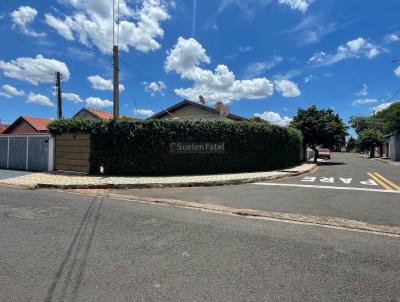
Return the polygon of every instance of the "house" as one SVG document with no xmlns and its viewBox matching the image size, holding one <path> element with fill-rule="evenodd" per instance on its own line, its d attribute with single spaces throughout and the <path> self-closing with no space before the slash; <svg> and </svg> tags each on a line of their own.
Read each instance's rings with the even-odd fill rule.
<svg viewBox="0 0 400 302">
<path fill-rule="evenodd" d="M 46 118 L 41 118 L 29 116 L 21 116 L 16 120 L 3 131 L 2 134 L 41 134 L 48 133 L 47 125 L 53 120 Z"/>
<path fill-rule="evenodd" d="M 384 156 L 385 155 L 391 159 L 396 161 L 400 161 L 400 134 L 398 133 L 397 134 L 393 134 L 388 136 L 387 135 L 384 145 L 386 148 Z"/>
<path fill-rule="evenodd" d="M 223 120 L 242 121 L 246 120 L 246 118 L 236 115 L 230 113 L 225 116 L 220 114 L 220 111 L 202 104 L 193 102 L 189 100 L 184 100 L 150 117 L 149 119 L 169 120 L 192 121 L 208 121 Z"/>
<path fill-rule="evenodd" d="M 88 108 L 83 108 L 72 117 L 74 118 L 78 118 L 87 120 L 88 119 L 101 119 L 108 120 L 113 119 L 113 114 L 108 112 L 104 112 L 96 109 Z"/>
<path fill-rule="evenodd" d="M 8 125 L 2 124 L 0 124 L 0 134 L 2 134 L 4 130 L 8 127 Z"/>
</svg>

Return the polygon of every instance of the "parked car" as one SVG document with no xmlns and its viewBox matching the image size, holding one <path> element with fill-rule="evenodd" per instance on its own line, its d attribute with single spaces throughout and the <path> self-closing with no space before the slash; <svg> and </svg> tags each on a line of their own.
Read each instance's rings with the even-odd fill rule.
<svg viewBox="0 0 400 302">
<path fill-rule="evenodd" d="M 331 159 L 331 153 L 329 149 L 319 149 L 319 151 L 318 158 L 327 159 Z"/>
</svg>

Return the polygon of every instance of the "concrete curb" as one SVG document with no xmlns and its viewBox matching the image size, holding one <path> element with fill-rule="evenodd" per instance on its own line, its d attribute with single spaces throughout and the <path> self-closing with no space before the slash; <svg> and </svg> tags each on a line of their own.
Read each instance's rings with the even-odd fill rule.
<svg viewBox="0 0 400 302">
<path fill-rule="evenodd" d="M 158 188 L 185 187 L 198 187 L 219 186 L 236 185 L 253 183 L 258 182 L 269 181 L 279 179 L 284 177 L 288 177 L 295 176 L 310 172 L 316 169 L 318 166 L 314 164 L 310 164 L 310 167 L 302 171 L 294 172 L 293 170 L 296 168 L 286 170 L 286 172 L 283 170 L 281 175 L 276 175 L 265 177 L 248 178 L 227 180 L 195 182 L 186 182 L 164 183 L 118 184 L 108 183 L 110 184 L 71 184 L 63 185 L 44 183 L 38 183 L 33 187 L 37 189 L 43 188 L 50 189 L 61 189 L 65 190 L 72 189 L 135 189 Z"/>
<path fill-rule="evenodd" d="M 102 192 L 107 194 L 107 198 L 125 201 L 163 205 L 202 211 L 213 212 L 213 213 L 231 215 L 259 219 L 264 219 L 289 223 L 319 226 L 324 227 L 342 230 L 347 230 L 361 232 L 365 232 L 373 234 L 400 237 L 400 226 L 378 225 L 356 220 L 335 217 L 325 216 L 319 216 L 296 213 L 277 212 L 242 208 L 234 208 L 215 204 L 169 199 L 143 197 L 107 192 Z M 98 194 L 98 192 L 94 193 L 89 191 L 82 190 L 77 192 L 71 192 L 76 194 L 93 195 Z"/>
</svg>

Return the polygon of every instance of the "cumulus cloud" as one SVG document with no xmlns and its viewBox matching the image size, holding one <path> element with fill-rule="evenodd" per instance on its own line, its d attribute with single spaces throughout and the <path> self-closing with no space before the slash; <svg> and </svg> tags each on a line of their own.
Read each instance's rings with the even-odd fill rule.
<svg viewBox="0 0 400 302">
<path fill-rule="evenodd" d="M 356 39 L 349 41 L 345 44 L 338 47 L 336 53 L 332 54 L 328 54 L 323 51 L 316 53 L 307 61 L 317 66 L 323 66 L 332 65 L 339 62 L 343 60 L 354 58 L 359 58 L 363 57 L 366 58 L 371 59 L 379 55 L 384 49 L 370 42 L 365 39 L 361 37 Z"/>
<path fill-rule="evenodd" d="M 144 116 L 149 117 L 155 114 L 155 112 L 151 110 L 145 109 L 134 109 L 133 112 L 136 115 L 140 115 Z"/>
<path fill-rule="evenodd" d="M 5 84 L 6 85 L 2 85 L 2 88 L 5 93 L 9 95 L 16 96 L 24 96 L 25 94 L 26 93 L 22 90 L 19 90 L 11 85 Z"/>
<path fill-rule="evenodd" d="M 285 97 L 296 97 L 301 95 L 301 93 L 296 83 L 292 82 L 292 81 L 284 79 L 280 80 L 275 80 L 275 87 L 278 92 L 282 93 L 282 96 Z"/>
<path fill-rule="evenodd" d="M 159 94 L 164 95 L 164 91 L 167 87 L 163 81 L 154 82 L 154 81 L 149 83 L 147 82 L 143 82 L 143 84 L 145 87 L 145 91 L 150 93 L 151 95 L 152 96 L 156 96 L 154 95 Z"/>
<path fill-rule="evenodd" d="M 91 107 L 95 107 L 100 108 L 110 107 L 113 106 L 113 102 L 112 102 L 108 100 L 103 100 L 97 97 L 88 97 L 86 100 L 86 104 Z"/>
<path fill-rule="evenodd" d="M 245 80 L 237 80 L 233 72 L 225 65 L 218 65 L 214 71 L 199 67 L 203 63 L 209 64 L 211 61 L 202 45 L 193 38 L 187 39 L 180 37 L 176 45 L 169 51 L 165 62 L 164 67 L 167 72 L 175 71 L 183 79 L 193 81 L 194 85 L 190 88 L 183 88 L 175 89 L 175 93 L 182 97 L 190 99 L 197 99 L 199 95 L 203 95 L 209 103 L 220 101 L 227 103 L 235 100 L 244 99 L 259 99 L 271 96 L 273 93 L 273 85 L 267 78 L 257 78 Z"/>
<path fill-rule="evenodd" d="M 3 72 L 5 76 L 29 82 L 35 85 L 39 83 L 49 83 L 54 82 L 54 76 L 57 71 L 61 73 L 64 80 L 68 80 L 70 75 L 67 65 L 64 63 L 54 59 L 49 59 L 45 58 L 41 55 L 37 55 L 36 58 L 21 57 L 11 61 L 7 62 L 0 60 L 0 68 Z"/>
<path fill-rule="evenodd" d="M 271 123 L 272 124 L 282 126 L 288 126 L 292 119 L 286 116 L 282 116 L 278 113 L 272 112 L 266 112 L 262 113 L 258 113 L 254 114 L 254 116 L 259 117 Z"/>
<path fill-rule="evenodd" d="M 384 110 L 388 108 L 393 104 L 396 102 L 399 102 L 400 100 L 395 101 L 397 100 L 394 101 L 383 103 L 373 108 L 372 107 L 372 112 L 375 112 L 376 113 Z"/>
<path fill-rule="evenodd" d="M 398 77 L 400 77 L 400 66 L 398 67 L 394 70 L 394 74 Z"/>
<path fill-rule="evenodd" d="M 306 12 L 308 9 L 310 5 L 314 0 L 279 0 L 279 3 L 287 5 L 292 9 L 301 11 L 302 12 Z"/>
<path fill-rule="evenodd" d="M 62 93 L 62 97 L 67 100 L 73 102 L 75 104 L 81 103 L 85 102 L 80 98 L 80 96 L 74 93 Z"/>
<path fill-rule="evenodd" d="M 77 0 L 64 0 L 74 8 L 73 14 L 65 16 L 61 18 L 56 17 L 51 14 L 46 14 L 45 19 L 46 23 L 67 40 L 77 40 L 81 43 L 87 46 L 95 45 L 102 53 L 110 53 L 112 42 L 112 6 L 108 0 L 95 0 L 91 1 Z M 161 47 L 160 43 L 155 39 L 163 38 L 164 32 L 160 23 L 170 18 L 168 11 L 168 4 L 163 0 L 144 0 L 141 5 L 133 9 L 128 6 L 128 1 L 120 0 L 119 44 L 119 48 L 124 51 L 129 51 L 129 47 L 144 52 L 153 51 Z"/>
<path fill-rule="evenodd" d="M 113 85 L 112 80 L 109 80 L 105 79 L 98 75 L 92 75 L 94 76 L 89 76 L 88 79 L 94 89 L 103 90 L 113 90 Z M 125 90 L 125 86 L 123 84 L 119 84 L 119 88 L 120 92 L 124 91 Z"/>
<path fill-rule="evenodd" d="M 11 12 L 10 16 L 13 23 L 13 28 L 17 28 L 23 33 L 30 36 L 37 37 L 43 37 L 47 35 L 44 33 L 39 33 L 31 29 L 30 28 L 31 23 L 33 23 L 38 13 L 36 9 L 28 6 L 21 6 L 16 10 L 12 12 Z"/>
<path fill-rule="evenodd" d="M 55 106 L 50 100 L 48 97 L 40 94 L 36 94 L 32 92 L 31 91 L 28 95 L 28 98 L 27 103 L 31 103 L 46 106 L 53 107 Z"/>
<path fill-rule="evenodd" d="M 387 43 L 391 43 L 400 41 L 400 36 L 396 33 L 390 33 L 392 34 L 388 34 L 384 37 L 384 41 Z"/>
<path fill-rule="evenodd" d="M 11 95 L 8 94 L 0 91 L 0 96 L 6 97 L 7 98 L 11 98 Z"/>
<path fill-rule="evenodd" d="M 367 98 L 363 99 L 358 99 L 352 102 L 353 106 L 359 105 L 370 104 L 378 102 L 378 100 L 376 99 Z"/>
</svg>

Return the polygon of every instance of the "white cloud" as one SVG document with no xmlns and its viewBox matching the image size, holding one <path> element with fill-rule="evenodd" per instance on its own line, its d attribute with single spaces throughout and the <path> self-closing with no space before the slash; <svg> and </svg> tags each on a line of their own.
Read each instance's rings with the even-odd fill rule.
<svg viewBox="0 0 400 302">
<path fill-rule="evenodd" d="M 57 31 L 58 35 L 59 34 L 67 40 L 74 40 L 73 32 L 71 28 L 68 24 L 70 21 L 69 17 L 65 19 L 69 21 L 63 21 L 57 18 L 50 14 L 46 14 L 45 16 L 45 20 L 48 25 Z"/>
<path fill-rule="evenodd" d="M 378 100 L 376 99 L 364 98 L 366 99 L 358 99 L 352 102 L 353 106 L 359 105 L 370 104 L 378 102 Z"/>
<path fill-rule="evenodd" d="M 98 75 L 92 75 L 94 76 L 89 76 L 88 79 L 94 89 L 103 90 L 108 90 L 112 91 L 113 89 L 113 85 L 112 80 L 109 80 L 105 79 Z M 124 91 L 125 90 L 125 86 L 123 84 L 119 84 L 119 88 L 120 92 Z"/>
<path fill-rule="evenodd" d="M 309 75 L 304 78 L 304 83 L 307 83 L 311 81 L 314 77 L 313 75 Z"/>
<path fill-rule="evenodd" d="M 394 74 L 398 77 L 400 77 L 400 66 L 398 67 L 394 70 Z"/>
<path fill-rule="evenodd" d="M 54 59 L 49 59 L 45 58 L 41 55 L 37 55 L 36 58 L 21 57 L 11 61 L 7 62 L 0 60 L 0 69 L 2 69 L 5 76 L 29 82 L 35 85 L 39 83 L 50 83 L 54 82 L 54 75 L 58 70 L 62 75 L 64 80 L 68 80 L 70 75 L 67 65 L 65 63 L 58 61 Z"/>
<path fill-rule="evenodd" d="M 50 14 L 45 15 L 47 24 L 55 29 L 60 35 L 69 40 L 75 39 L 87 46 L 95 45 L 102 53 L 110 53 L 112 49 L 112 6 L 108 0 L 85 1 L 83 0 L 64 0 L 74 8 L 73 14 L 62 19 L 55 17 Z M 168 11 L 168 6 L 164 0 L 144 0 L 141 5 L 133 9 L 128 6 L 129 1 L 120 0 L 119 48 L 124 51 L 128 51 L 131 47 L 142 52 L 153 51 L 162 47 L 156 39 L 163 37 L 164 31 L 161 27 L 160 23 L 170 18 Z"/>
<path fill-rule="evenodd" d="M 182 79 L 193 81 L 194 83 L 193 88 L 185 88 L 175 89 L 175 93 L 182 97 L 190 99 L 197 99 L 199 95 L 203 95 L 206 99 L 206 101 L 212 103 L 217 101 L 221 101 L 228 103 L 234 100 L 245 99 L 259 99 L 271 96 L 273 93 L 273 85 L 267 78 L 257 78 L 246 80 L 236 80 L 232 71 L 225 65 L 218 65 L 214 71 L 198 67 L 202 63 L 210 63 L 210 59 L 207 55 L 205 49 L 194 38 L 186 39 L 180 37 L 173 49 L 168 52 L 164 67 L 167 72 L 174 71 L 180 75 Z"/>
<path fill-rule="evenodd" d="M 360 91 L 356 92 L 355 95 L 360 96 L 367 96 L 368 94 L 368 86 L 365 84 L 364 83 Z"/>
<path fill-rule="evenodd" d="M 54 105 L 47 96 L 42 95 L 40 94 L 36 94 L 32 92 L 31 91 L 28 95 L 28 98 L 27 103 L 31 103 L 45 106 L 54 107 Z"/>
<path fill-rule="evenodd" d="M 16 96 L 24 96 L 25 94 L 26 93 L 22 90 L 20 90 L 10 85 L 6 84 L 2 86 L 2 88 L 5 92 L 6 94 Z"/>
<path fill-rule="evenodd" d="M 152 95 L 150 96 L 154 96 L 158 93 L 162 95 L 164 95 L 164 91 L 167 87 L 164 82 L 161 81 L 155 82 L 154 81 L 149 83 L 147 82 L 143 82 L 143 84 L 145 87 L 145 91 L 150 93 Z"/>
<path fill-rule="evenodd" d="M 396 33 L 391 33 L 393 34 L 388 34 L 384 37 L 384 41 L 387 43 L 397 42 L 400 41 L 400 36 Z"/>
<path fill-rule="evenodd" d="M 278 113 L 272 112 L 266 112 L 262 113 L 258 113 L 254 114 L 254 116 L 259 117 L 271 123 L 272 124 L 282 126 L 288 126 L 292 119 L 286 116 L 282 116 Z"/>
<path fill-rule="evenodd" d="M 292 82 L 293 81 L 282 79 L 284 80 L 275 80 L 275 87 L 278 92 L 282 93 L 282 96 L 285 97 L 296 97 L 301 95 L 301 93 L 296 83 Z"/>
<path fill-rule="evenodd" d="M 28 27 L 31 25 L 31 24 L 35 19 L 38 13 L 36 9 L 28 6 L 21 6 L 16 10 L 14 11 L 10 14 L 14 29 L 16 27 L 23 33 L 30 36 L 37 37 L 43 37 L 47 35 L 44 33 L 38 33 Z"/>
<path fill-rule="evenodd" d="M 256 77 L 261 75 L 267 71 L 273 68 L 282 62 L 283 58 L 279 56 L 274 56 L 271 60 L 262 62 L 257 62 L 251 63 L 246 67 L 245 72 L 245 77 L 248 78 Z"/>
<path fill-rule="evenodd" d="M 6 97 L 7 98 L 11 98 L 11 95 L 6 94 L 8 93 L 0 92 L 0 96 Z"/>
<path fill-rule="evenodd" d="M 62 97 L 67 100 L 73 102 L 75 104 L 81 103 L 85 102 L 80 98 L 80 96 L 74 93 L 62 93 Z"/>
<path fill-rule="evenodd" d="M 309 6 L 313 1 L 314 0 L 279 0 L 279 3 L 288 5 L 291 9 L 298 10 L 302 12 L 306 12 L 308 10 Z"/>
<path fill-rule="evenodd" d="M 229 55 L 225 57 L 225 59 L 230 60 L 234 59 L 240 55 L 240 54 L 253 51 L 254 50 L 253 47 L 249 46 L 244 46 L 246 47 L 239 47 L 236 52 Z"/>
<path fill-rule="evenodd" d="M 387 51 L 379 46 L 373 44 L 362 37 L 349 41 L 345 44 L 338 47 L 335 54 L 328 54 L 322 51 L 314 54 L 307 62 L 312 63 L 318 66 L 325 66 L 334 64 L 346 59 L 355 58 L 359 58 L 363 57 L 371 59 L 379 55 L 383 51 Z"/>
<path fill-rule="evenodd" d="M 88 106 L 100 108 L 110 107 L 113 106 L 113 102 L 112 102 L 108 100 L 103 100 L 99 98 L 95 97 L 89 97 L 86 99 L 86 103 Z"/>
<path fill-rule="evenodd" d="M 398 101 L 395 101 L 383 103 L 373 108 L 372 107 L 372 112 L 375 112 L 376 113 L 384 110 L 390 107 L 393 103 L 398 102 L 400 101 L 400 100 L 396 100 Z"/>
<path fill-rule="evenodd" d="M 151 110 L 145 109 L 134 109 L 133 112 L 134 114 L 149 117 L 155 114 L 155 112 Z"/>
</svg>

